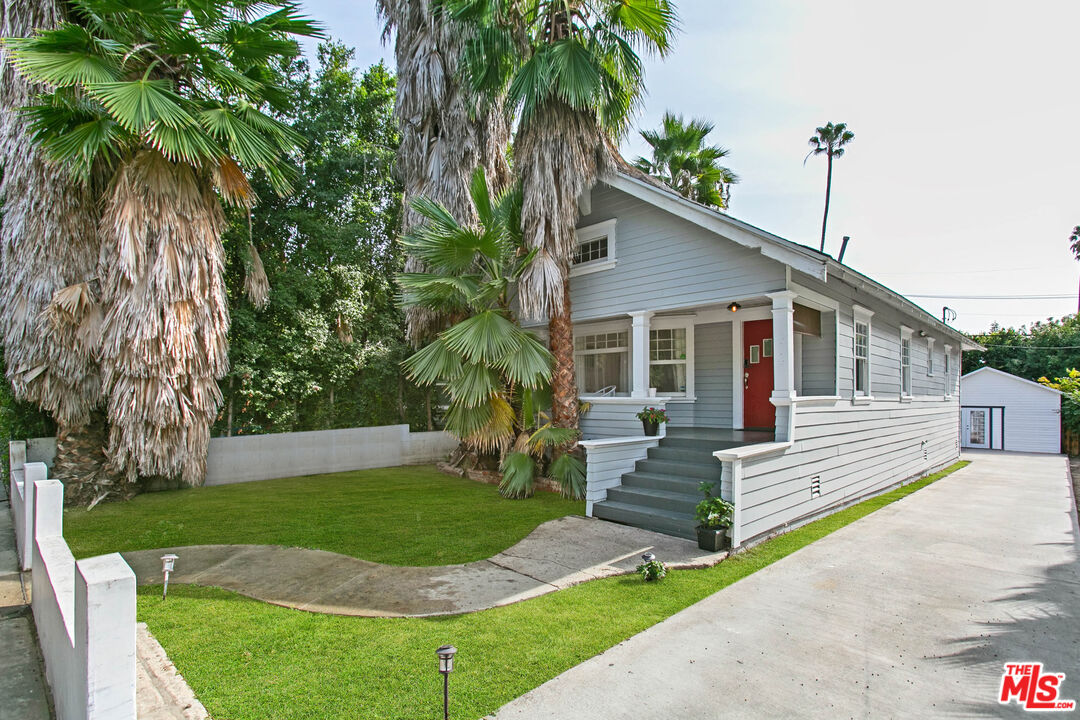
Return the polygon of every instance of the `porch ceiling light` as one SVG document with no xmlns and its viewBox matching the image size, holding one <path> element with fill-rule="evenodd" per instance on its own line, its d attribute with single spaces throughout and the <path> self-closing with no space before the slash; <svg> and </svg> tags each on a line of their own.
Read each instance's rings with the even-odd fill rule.
<svg viewBox="0 0 1080 720">
<path fill-rule="evenodd" d="M 727 306 L 730 312 L 737 312 L 742 306 L 737 302 L 733 302 Z"/>
</svg>

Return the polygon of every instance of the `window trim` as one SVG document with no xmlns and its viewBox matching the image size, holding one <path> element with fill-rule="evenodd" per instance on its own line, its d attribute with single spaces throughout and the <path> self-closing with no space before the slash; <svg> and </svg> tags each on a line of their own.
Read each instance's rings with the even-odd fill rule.
<svg viewBox="0 0 1080 720">
<path fill-rule="evenodd" d="M 633 340 L 631 323 L 619 321 L 586 324 L 574 327 L 573 339 L 574 345 L 574 356 L 575 368 L 578 363 L 578 356 L 588 354 L 605 354 L 613 351 L 609 348 L 594 350 L 577 350 L 576 341 L 580 337 L 618 332 L 627 332 L 627 342 L 625 351 L 627 355 L 628 371 L 628 386 L 625 390 L 626 395 L 617 395 L 612 397 L 626 397 L 633 391 L 632 384 Z M 601 397 L 579 390 L 579 397 Z"/>
<path fill-rule="evenodd" d="M 927 370 L 926 375 L 929 377 L 935 377 L 934 350 L 936 339 L 931 337 L 926 338 L 927 346 Z"/>
<path fill-rule="evenodd" d="M 952 345 L 947 344 L 943 346 L 945 359 L 943 364 L 944 384 L 944 397 L 948 398 L 952 397 L 952 389 L 951 378 L 952 370 L 951 363 L 952 365 L 951 357 Z"/>
<path fill-rule="evenodd" d="M 900 394 L 901 398 L 913 398 L 912 360 L 912 348 L 911 341 L 914 334 L 914 330 L 906 325 L 900 325 L 900 351 L 899 355 L 900 365 Z M 904 347 L 905 341 L 907 344 L 907 362 L 905 367 L 904 357 Z M 907 386 L 905 389 L 905 368 L 906 366 L 906 382 Z"/>
<path fill-rule="evenodd" d="M 570 266 L 569 277 L 574 277 L 613 268 L 617 263 L 617 219 L 611 219 L 599 223 L 575 229 L 575 249 L 582 244 L 603 237 L 607 236 L 607 257 Z"/>
<path fill-rule="evenodd" d="M 664 392 L 662 396 L 680 399 L 696 398 L 694 381 L 695 369 L 694 355 L 695 316 L 691 315 L 685 316 L 654 316 L 651 320 L 649 329 L 650 333 L 649 346 L 646 350 L 646 357 L 651 358 L 651 332 L 655 330 L 684 329 L 686 340 L 686 355 L 685 362 L 679 359 L 662 361 L 655 361 L 655 363 L 664 365 L 685 364 L 686 368 L 686 392 Z M 654 361 L 649 358 L 649 376 Z"/>
<path fill-rule="evenodd" d="M 852 346 L 853 373 L 852 378 L 852 395 L 856 398 L 872 398 L 872 338 L 873 334 L 872 323 L 873 311 L 859 305 L 853 305 Z M 857 388 L 858 382 L 858 363 L 859 357 L 857 353 L 857 327 L 860 323 L 866 325 L 867 330 L 866 357 L 866 389 L 860 392 Z"/>
</svg>

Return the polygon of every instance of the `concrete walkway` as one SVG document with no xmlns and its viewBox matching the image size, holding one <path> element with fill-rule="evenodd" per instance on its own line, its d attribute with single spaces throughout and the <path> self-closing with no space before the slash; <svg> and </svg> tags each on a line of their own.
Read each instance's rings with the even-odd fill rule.
<svg viewBox="0 0 1080 720">
<path fill-rule="evenodd" d="M 1017 705 L 1001 706 L 996 700 L 1005 661 L 1043 661 L 1046 672 L 1067 673 L 1060 698 L 1080 701 L 1080 546 L 1065 457 L 990 453 L 968 455 L 973 465 L 828 536 L 582 664 L 501 708 L 497 720 L 548 719 L 844 718 L 1025 717 Z"/>
<path fill-rule="evenodd" d="M 180 556 L 169 582 L 221 587 L 269 603 L 309 611 L 350 616 L 409 617 L 461 614 L 519 602 L 593 579 L 634 572 L 642 553 L 652 551 L 672 568 L 704 567 L 718 563 L 727 553 L 704 554 L 694 542 L 644 530 L 581 517 L 565 517 L 542 524 L 518 544 L 486 560 L 461 565 L 416 567 L 382 565 L 326 551 L 258 545 L 211 545 L 168 548 L 122 553 L 141 584 L 161 584 L 161 556 L 170 551 Z"/>
<path fill-rule="evenodd" d="M 20 571 L 6 486 L 0 481 L 0 720 L 48 720 L 51 716 L 48 696 L 43 676 L 43 668 L 29 605 L 29 577 L 24 578 Z"/>
</svg>

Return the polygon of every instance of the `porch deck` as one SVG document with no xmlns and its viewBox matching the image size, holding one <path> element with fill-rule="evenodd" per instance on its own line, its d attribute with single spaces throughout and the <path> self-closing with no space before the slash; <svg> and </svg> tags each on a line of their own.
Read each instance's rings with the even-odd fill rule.
<svg viewBox="0 0 1080 720">
<path fill-rule="evenodd" d="M 702 497 L 698 484 L 711 481 L 719 487 L 724 497 L 730 499 L 730 488 L 721 487 L 723 464 L 712 455 L 715 451 L 775 440 L 773 431 L 699 427 L 669 427 L 664 437 L 657 439 L 652 447 L 648 447 L 644 458 L 636 460 L 632 471 L 621 474 L 621 484 L 606 490 L 606 499 L 593 503 L 592 516 L 612 521 L 690 539 L 695 537 L 694 509 Z"/>
</svg>

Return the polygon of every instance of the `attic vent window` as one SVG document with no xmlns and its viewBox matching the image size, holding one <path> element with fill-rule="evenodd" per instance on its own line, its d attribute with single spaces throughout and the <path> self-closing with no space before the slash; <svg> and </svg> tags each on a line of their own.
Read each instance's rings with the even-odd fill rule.
<svg viewBox="0 0 1080 720">
<path fill-rule="evenodd" d="M 819 498 L 821 495 L 821 483 L 820 476 L 815 476 L 810 479 L 810 488 L 811 498 Z"/>
<path fill-rule="evenodd" d="M 571 276 L 581 275 L 613 268 L 616 263 L 616 221 L 615 219 L 576 229 L 576 245 L 572 259 Z"/>
<path fill-rule="evenodd" d="M 589 241 L 579 243 L 576 249 L 573 260 L 574 265 L 606 259 L 608 256 L 608 239 L 606 235 Z"/>
</svg>

